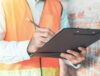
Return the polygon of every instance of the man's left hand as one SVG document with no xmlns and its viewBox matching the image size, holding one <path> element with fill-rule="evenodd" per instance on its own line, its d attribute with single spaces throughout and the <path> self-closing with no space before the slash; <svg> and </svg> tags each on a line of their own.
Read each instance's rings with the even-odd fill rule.
<svg viewBox="0 0 100 76">
<path fill-rule="evenodd" d="M 68 50 L 66 51 L 67 53 L 61 53 L 61 55 L 60 55 L 62 58 L 64 58 L 72 62 L 73 64 L 77 64 L 80 63 L 85 60 L 85 55 L 86 55 L 86 48 L 79 47 L 78 50 L 82 51 L 79 53 L 74 51 L 74 50 Z M 69 54 L 68 54 L 69 53 Z"/>
</svg>

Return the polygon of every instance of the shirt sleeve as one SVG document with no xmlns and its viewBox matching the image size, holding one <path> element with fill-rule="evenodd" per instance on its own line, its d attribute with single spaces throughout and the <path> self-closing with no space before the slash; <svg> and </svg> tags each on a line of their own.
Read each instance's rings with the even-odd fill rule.
<svg viewBox="0 0 100 76">
<path fill-rule="evenodd" d="M 9 41 L 4 41 L 5 33 L 6 31 L 5 18 L 4 12 L 2 6 L 1 2 L 2 4 L 1 0 L 0 1 L 0 63 L 10 64 L 25 60 L 29 59 L 30 58 L 27 52 L 27 48 L 29 41 L 23 41 L 19 42 L 15 41 L 7 42 Z"/>
<path fill-rule="evenodd" d="M 5 41 L 0 41 L 0 63 L 11 64 L 11 63 L 15 63 L 25 60 L 30 59 L 30 57 L 27 52 L 27 48 L 29 41 L 23 41 L 19 42 L 13 41 L 9 42 Z"/>
</svg>

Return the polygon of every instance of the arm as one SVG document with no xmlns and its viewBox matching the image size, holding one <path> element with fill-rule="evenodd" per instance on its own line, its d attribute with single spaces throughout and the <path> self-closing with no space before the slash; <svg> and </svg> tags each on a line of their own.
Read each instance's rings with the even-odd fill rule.
<svg viewBox="0 0 100 76">
<path fill-rule="evenodd" d="M 61 29 L 70 27 L 68 20 L 67 12 L 64 10 L 63 9 L 61 20 Z M 80 67 L 80 63 L 79 65 L 75 65 L 69 60 L 67 60 L 63 59 L 63 62 L 68 65 L 72 66 L 73 68 L 77 68 L 76 69 Z M 67 55 L 67 54 L 66 53 L 66 55 Z"/>
<path fill-rule="evenodd" d="M 0 3 L 0 63 L 11 64 L 11 63 L 15 63 L 21 61 L 26 60 L 30 58 L 27 52 L 27 48 L 29 41 L 23 41 L 19 42 L 15 41 L 7 42 L 9 41 L 4 41 L 5 34 L 6 30 L 5 18 L 3 10 L 1 3 L 1 0 Z"/>
</svg>

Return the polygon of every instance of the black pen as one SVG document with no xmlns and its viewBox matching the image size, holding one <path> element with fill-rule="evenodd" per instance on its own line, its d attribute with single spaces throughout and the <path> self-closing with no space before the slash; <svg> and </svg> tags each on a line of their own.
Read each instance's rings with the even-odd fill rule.
<svg viewBox="0 0 100 76">
<path fill-rule="evenodd" d="M 41 27 L 35 23 L 34 20 L 32 20 L 28 18 L 27 17 L 27 21 L 32 23 L 35 27 L 36 28 L 34 29 L 39 28 Z"/>
<path fill-rule="evenodd" d="M 31 19 L 30 21 L 33 25 L 34 23 L 35 28 L 37 28 L 38 27 L 39 29 L 39 25 L 38 25 L 33 21 L 35 20 L 32 21 Z"/>
</svg>

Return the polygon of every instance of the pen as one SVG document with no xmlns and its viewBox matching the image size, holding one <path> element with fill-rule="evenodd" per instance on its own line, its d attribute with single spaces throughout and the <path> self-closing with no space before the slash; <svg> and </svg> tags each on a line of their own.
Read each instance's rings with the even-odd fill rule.
<svg viewBox="0 0 100 76">
<path fill-rule="evenodd" d="M 28 18 L 26 19 L 29 23 L 30 21 L 35 27 L 35 29 L 41 27 L 35 23 L 34 20 L 32 20 Z"/>
<path fill-rule="evenodd" d="M 39 25 L 38 25 L 33 21 L 35 20 L 32 21 L 31 19 L 30 21 L 33 25 L 34 23 L 35 28 L 37 28 L 38 27 L 39 29 Z"/>
</svg>

